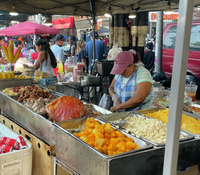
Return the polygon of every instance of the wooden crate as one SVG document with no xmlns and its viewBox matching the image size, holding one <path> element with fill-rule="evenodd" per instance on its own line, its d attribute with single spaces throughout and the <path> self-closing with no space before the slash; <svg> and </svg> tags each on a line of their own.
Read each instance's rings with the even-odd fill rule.
<svg viewBox="0 0 200 175">
<path fill-rule="evenodd" d="M 55 154 L 55 145 L 52 145 L 50 146 L 42 141 L 38 138 L 25 130 L 15 123 L 4 116 L 2 115 L 0 115 L 0 122 L 16 133 L 28 139 L 32 144 L 33 151 L 33 155 L 32 174 L 35 175 L 53 175 L 53 161 L 52 159 Z M 64 170 L 59 166 L 57 166 L 57 170 L 56 174 L 59 175 L 69 175 L 69 173 Z"/>
</svg>

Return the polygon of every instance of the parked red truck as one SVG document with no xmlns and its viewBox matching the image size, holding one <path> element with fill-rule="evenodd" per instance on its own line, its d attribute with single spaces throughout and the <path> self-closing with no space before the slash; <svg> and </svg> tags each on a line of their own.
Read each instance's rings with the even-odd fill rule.
<svg viewBox="0 0 200 175">
<path fill-rule="evenodd" d="M 192 23 L 191 33 L 189 49 L 188 61 L 188 65 L 187 70 L 188 74 L 191 74 L 197 77 L 198 78 L 200 78 L 200 20 L 194 20 Z M 163 32 L 163 51 L 162 70 L 165 72 L 168 77 L 171 76 L 172 72 L 173 65 L 174 53 L 176 37 L 177 26 L 177 22 L 173 22 L 175 23 L 171 23 L 166 26 Z"/>
</svg>

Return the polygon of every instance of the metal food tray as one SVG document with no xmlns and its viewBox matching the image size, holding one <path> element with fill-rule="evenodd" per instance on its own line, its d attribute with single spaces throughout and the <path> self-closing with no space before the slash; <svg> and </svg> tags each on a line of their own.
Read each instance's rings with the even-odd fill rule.
<svg viewBox="0 0 200 175">
<path fill-rule="evenodd" d="M 0 89 L 3 89 L 11 87 L 24 86 L 32 86 L 33 82 L 33 81 L 32 77 L 31 79 L 1 79 L 0 82 Z"/>
<path fill-rule="evenodd" d="M 200 108 L 200 104 L 196 104 L 196 103 L 191 102 L 186 105 L 187 106 L 191 106 Z M 196 118 L 200 119 L 200 115 L 196 114 L 194 114 L 191 112 L 184 110 L 182 110 L 188 114 L 186 115 L 193 114 L 195 117 L 196 115 Z"/>
<path fill-rule="evenodd" d="M 56 144 L 56 158 L 58 159 L 65 164 L 67 164 L 73 169 L 78 172 L 80 172 L 83 174 L 95 174 L 102 175 L 109 174 L 109 170 L 111 166 L 115 166 L 116 164 L 116 160 L 119 164 L 123 164 L 125 167 L 127 163 L 128 158 L 133 156 L 141 151 L 141 152 L 146 151 L 154 147 L 152 145 L 148 145 L 146 142 L 132 136 L 124 132 L 121 132 L 124 134 L 129 137 L 133 138 L 133 140 L 143 148 L 116 155 L 112 156 L 107 156 L 109 155 L 102 154 L 92 147 L 71 133 L 70 131 L 66 130 L 67 129 L 73 129 L 73 127 L 69 128 L 66 127 L 69 126 L 74 122 L 69 120 L 67 121 L 61 122 L 58 124 L 52 124 L 59 128 L 55 131 L 57 131 Z M 74 119 L 75 124 L 74 127 L 77 123 L 81 123 L 83 119 Z M 102 123 L 106 123 L 96 118 L 95 118 L 98 122 Z M 65 129 L 61 127 L 65 126 Z M 65 123 L 70 123 L 69 125 Z M 116 129 L 117 130 L 118 129 L 114 127 L 114 129 Z"/>
<path fill-rule="evenodd" d="M 150 108 L 152 109 L 148 109 L 137 111 L 141 114 L 147 115 L 145 114 L 150 113 L 151 113 L 155 112 L 159 110 L 164 110 L 167 108 Z M 197 115 L 187 112 L 183 111 L 182 113 L 197 119 L 200 120 L 200 119 Z M 185 130 L 181 129 L 183 131 L 186 133 L 191 135 L 197 138 L 199 138 L 200 136 L 200 135 L 189 132 Z M 147 117 L 149 117 L 148 115 Z"/>
<path fill-rule="evenodd" d="M 88 146 L 95 151 L 96 151 L 104 156 L 108 158 L 109 156 L 109 158 L 123 155 L 130 153 L 132 153 L 147 149 L 149 148 L 149 145 L 145 142 L 119 129 L 117 129 L 113 124 L 112 127 L 116 130 L 120 131 L 121 132 L 127 137 L 129 137 L 133 139 L 134 141 L 140 148 L 138 149 L 126 152 L 112 156 L 106 155 L 99 152 L 95 149 L 86 143 L 85 142 L 83 143 L 88 145 L 86 146 Z M 76 132 L 73 131 L 73 129 L 77 129 L 82 122 L 83 121 L 83 117 L 82 119 L 74 119 L 58 123 L 58 125 L 62 127 L 63 126 L 64 126 L 64 130 L 65 129 L 71 133 L 73 137 L 77 137 L 72 134 Z M 95 118 L 93 119 L 97 121 L 101 124 L 104 124 L 109 122 L 106 122 L 97 118 Z M 82 142 L 84 142 L 81 139 L 77 138 L 78 139 Z M 67 124 L 69 121 L 70 125 Z M 70 127 L 69 129 L 67 126 L 67 125 Z M 75 127 L 72 127 L 73 126 Z"/>
<path fill-rule="evenodd" d="M 100 107 L 94 104 L 86 103 L 83 104 L 86 106 L 88 105 L 89 107 L 91 105 L 95 111 L 101 112 L 103 114 L 111 114 L 112 112 L 106 109 Z"/>
<path fill-rule="evenodd" d="M 17 123 L 19 123 L 23 126 L 29 131 L 38 137 L 45 142 L 50 145 L 54 145 L 56 141 L 56 133 L 55 129 L 57 128 L 53 125 L 52 126 L 52 122 L 48 120 L 44 117 L 34 112 L 25 106 L 21 103 L 15 100 L 2 92 L 0 92 L 0 108 L 3 112 L 3 113 L 7 115 L 7 117 Z M 50 92 L 53 96 L 57 97 L 56 95 L 62 96 L 62 94 L 56 93 L 50 91 Z"/>
<path fill-rule="evenodd" d="M 192 135 L 185 132 L 181 131 L 181 134 L 186 137 L 182 139 L 180 139 L 180 143 L 181 142 L 192 139 L 195 137 L 193 136 Z M 139 137 L 143 140 L 157 147 L 161 147 L 165 146 L 166 143 L 155 143 L 143 137 Z M 105 122 L 106 121 L 110 122 L 116 120 L 115 118 L 114 120 L 114 115 L 112 114 L 113 115 L 109 115 L 101 116 L 101 120 L 102 118 Z M 118 116 L 117 114 L 118 118 L 117 120 L 121 119 L 128 113 L 123 112 L 121 113 L 117 113 L 119 114 Z M 156 119 L 140 114 L 135 115 L 135 114 L 130 115 L 133 116 L 146 118 L 150 118 L 156 120 Z M 121 127 L 119 128 L 121 132 L 122 131 L 125 130 L 126 133 L 126 130 Z M 131 132 L 132 133 L 136 135 L 135 133 Z M 121 114 L 121 118 L 120 116 Z M 114 125 L 113 123 L 112 125 Z"/>
</svg>

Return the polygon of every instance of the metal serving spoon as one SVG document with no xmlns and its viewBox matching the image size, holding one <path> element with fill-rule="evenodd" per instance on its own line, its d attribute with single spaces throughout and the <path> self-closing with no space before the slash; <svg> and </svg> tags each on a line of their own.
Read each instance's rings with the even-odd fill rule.
<svg viewBox="0 0 200 175">
<path fill-rule="evenodd" d="M 113 121 L 112 124 L 120 126 L 124 126 L 127 122 L 126 123 L 125 118 L 126 118 L 131 114 L 138 110 L 140 108 L 138 107 L 129 112 L 126 116 L 120 120 L 116 121 Z"/>
<path fill-rule="evenodd" d="M 81 132 L 81 128 L 87 119 L 87 117 L 88 119 L 91 114 L 93 110 L 90 110 L 86 116 L 86 118 L 85 116 L 81 124 L 78 129 L 73 129 L 74 132 Z"/>
</svg>

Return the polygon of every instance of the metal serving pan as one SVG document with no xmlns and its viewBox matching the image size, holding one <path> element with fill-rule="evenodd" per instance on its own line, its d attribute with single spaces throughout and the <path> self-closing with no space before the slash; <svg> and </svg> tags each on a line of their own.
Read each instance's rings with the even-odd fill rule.
<svg viewBox="0 0 200 175">
<path fill-rule="evenodd" d="M 102 119 L 109 122 L 116 120 L 117 120 L 122 119 L 125 115 L 127 113 L 121 113 L 121 117 L 120 118 L 120 113 L 119 113 L 115 116 L 117 116 L 117 119 L 115 118 L 114 120 L 114 115 L 109 115 L 101 116 L 101 120 Z M 181 131 L 181 134 L 184 136 L 186 137 L 182 139 L 180 139 L 180 142 L 192 139 L 194 138 L 194 136 L 185 132 Z M 143 137 L 139 137 L 143 140 L 157 147 L 161 147 L 165 146 L 165 143 L 155 143 Z M 140 114 L 137 115 L 133 114 L 129 116 L 133 116 L 146 118 L 150 118 L 150 117 Z M 125 129 L 120 127 L 120 129 L 119 127 L 120 131 L 122 131 L 126 132 L 126 130 Z M 157 119 L 151 118 L 152 119 L 156 120 Z M 136 135 L 135 133 L 132 134 Z"/>
<path fill-rule="evenodd" d="M 35 135 L 45 142 L 50 145 L 54 145 L 56 141 L 56 133 L 55 129 L 57 128 L 53 125 L 52 126 L 52 122 L 48 120 L 44 117 L 34 112 L 25 106 L 21 103 L 10 97 L 2 92 L 0 92 L 0 108 L 3 112 L 5 114 L 12 120 L 16 122 L 21 124 L 23 126 L 29 131 L 33 134 Z M 50 92 L 53 96 L 57 97 L 59 96 L 55 96 L 60 93 L 53 94 L 55 93 L 51 92 Z"/>
<path fill-rule="evenodd" d="M 131 135 L 123 131 L 118 129 L 113 125 L 111 126 L 116 130 L 117 130 L 121 132 L 126 136 L 132 138 L 136 144 L 141 148 L 134 150 L 119 154 L 111 156 L 100 153 L 95 149 L 86 143 L 84 142 L 80 139 L 73 135 L 73 129 L 77 129 L 82 122 L 83 121 L 83 117 L 82 119 L 74 119 L 58 123 L 56 124 L 59 126 L 68 131 L 73 136 L 71 137 L 75 137 L 82 142 L 88 146 L 93 150 L 96 152 L 96 151 L 104 157 L 108 158 L 120 156 L 131 153 L 134 153 L 140 151 L 145 150 L 149 148 L 152 148 L 152 146 L 147 144 L 146 142 L 141 140 L 142 139 L 138 139 L 138 138 Z M 101 124 L 108 123 L 108 122 L 103 121 L 97 118 L 93 118 Z"/>
<path fill-rule="evenodd" d="M 164 110 L 167 108 L 151 108 L 153 109 L 149 109 L 137 111 L 141 114 L 147 115 L 145 114 L 150 113 L 151 113 L 155 112 L 159 110 Z M 199 116 L 193 114 L 188 112 L 183 111 L 183 114 L 185 114 L 192 117 L 198 119 L 196 120 L 200 120 Z M 186 133 L 196 137 L 197 139 L 198 137 L 199 139 L 200 135 L 189 132 L 185 130 L 181 129 L 183 131 Z"/>
<path fill-rule="evenodd" d="M 32 86 L 33 82 L 33 81 L 32 77 L 31 79 L 1 79 L 0 82 L 0 89 L 3 89 L 11 87 L 24 86 Z"/>
<path fill-rule="evenodd" d="M 132 152 L 130 151 L 123 155 L 107 156 L 103 154 L 102 154 L 95 149 L 84 142 L 70 132 L 60 126 L 68 126 L 62 122 L 58 125 L 59 124 L 52 124 L 59 128 L 55 131 L 57 132 L 56 137 L 56 158 L 65 164 L 69 165 L 71 168 L 77 172 L 81 172 L 82 175 L 96 174 L 101 175 L 106 175 L 110 174 L 115 175 L 120 173 L 112 173 L 110 172 L 110 168 L 114 166 L 115 167 L 119 164 L 125 166 L 123 167 L 127 166 L 127 162 L 137 154 L 139 154 L 147 151 L 151 148 L 153 148 L 153 146 L 148 144 L 141 140 L 134 137 L 134 141 L 139 140 L 142 144 L 147 145 L 146 147 L 141 149 L 141 152 Z M 77 119 L 75 123 L 79 123 L 81 119 Z M 73 121 L 64 121 L 70 123 Z M 129 166 L 132 167 L 132 165 Z"/>
</svg>

